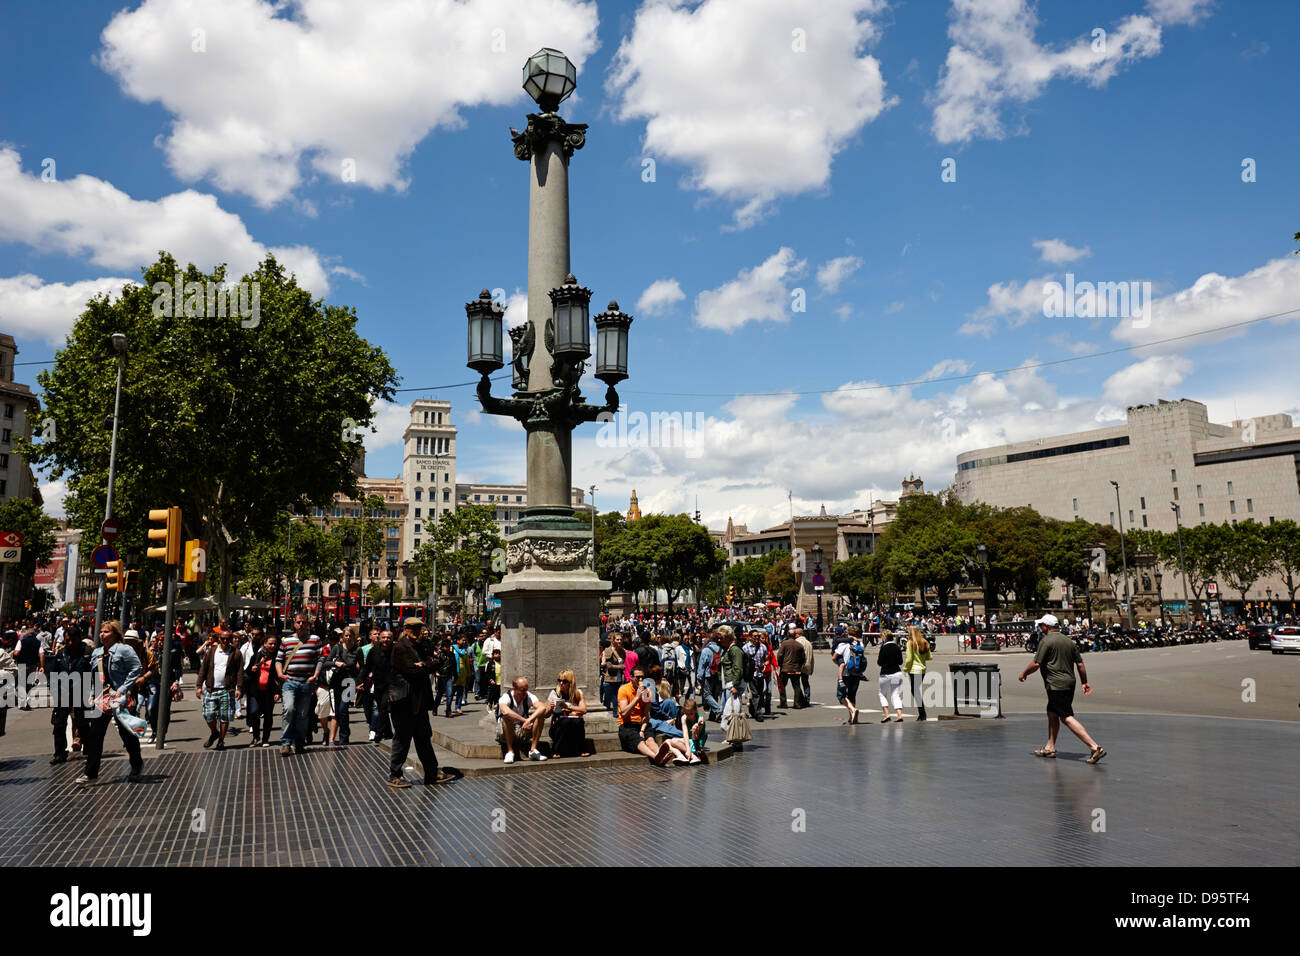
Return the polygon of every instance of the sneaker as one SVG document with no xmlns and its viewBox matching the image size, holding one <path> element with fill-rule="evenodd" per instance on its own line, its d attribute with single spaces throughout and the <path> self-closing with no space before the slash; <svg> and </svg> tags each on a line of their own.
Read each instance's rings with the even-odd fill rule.
<svg viewBox="0 0 1300 956">
<path fill-rule="evenodd" d="M 144 743 L 155 743 L 155 732 L 151 730 L 147 732 L 147 733 L 144 739 Z"/>
<path fill-rule="evenodd" d="M 679 753 L 673 758 L 673 762 L 679 764 L 688 764 L 692 762 L 691 759 Z"/>
<path fill-rule="evenodd" d="M 371 741 L 376 741 L 376 732 L 372 730 L 369 733 L 368 739 Z"/>
<path fill-rule="evenodd" d="M 545 761 L 547 758 L 538 750 L 534 749 L 529 752 L 529 759 L 532 761 Z"/>
<path fill-rule="evenodd" d="M 75 779 L 75 783 L 82 785 L 92 786 L 98 784 L 98 779 L 95 777 L 91 777 L 84 774 Z"/>
<path fill-rule="evenodd" d="M 507 764 L 511 764 L 515 762 L 516 756 L 515 752 L 513 750 L 506 752 L 503 763 Z"/>
<path fill-rule="evenodd" d="M 393 778 L 388 781 L 387 785 L 391 788 L 396 789 L 406 789 L 411 787 L 411 783 L 402 778 Z"/>
</svg>

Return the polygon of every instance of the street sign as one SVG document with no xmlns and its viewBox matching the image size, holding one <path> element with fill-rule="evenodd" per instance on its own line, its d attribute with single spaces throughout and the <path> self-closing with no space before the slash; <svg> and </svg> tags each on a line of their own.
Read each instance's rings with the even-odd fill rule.
<svg viewBox="0 0 1300 956">
<path fill-rule="evenodd" d="M 0 532 L 0 547 L 8 548 L 17 547 L 21 547 L 23 543 L 23 537 L 22 533 L 14 532 Z"/>
<path fill-rule="evenodd" d="M 0 563 L 16 563 L 21 561 L 21 557 L 22 547 L 0 547 Z"/>
<path fill-rule="evenodd" d="M 1209 597 L 1213 597 L 1217 596 L 1217 582 L 1210 581 L 1206 582 L 1207 594 Z"/>
<path fill-rule="evenodd" d="M 115 541 L 119 533 L 119 527 L 116 518 L 109 518 L 104 521 L 101 526 L 101 536 L 103 540 L 108 543 Z"/>
<path fill-rule="evenodd" d="M 95 548 L 92 554 L 92 563 L 96 573 L 106 573 L 108 564 L 115 561 L 119 560 L 118 552 L 115 548 L 109 545 L 102 545 Z"/>
<path fill-rule="evenodd" d="M 823 589 L 825 582 L 824 576 L 820 573 L 815 573 L 812 578 L 812 582 L 815 589 Z"/>
</svg>

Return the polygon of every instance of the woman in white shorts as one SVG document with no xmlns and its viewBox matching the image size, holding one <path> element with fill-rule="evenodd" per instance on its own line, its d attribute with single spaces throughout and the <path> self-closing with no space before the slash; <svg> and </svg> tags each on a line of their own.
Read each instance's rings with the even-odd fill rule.
<svg viewBox="0 0 1300 956">
<path fill-rule="evenodd" d="M 892 633 L 883 642 L 878 653 L 879 676 L 878 681 L 879 699 L 883 714 L 881 722 L 888 722 L 890 718 L 890 704 L 895 708 L 896 715 L 893 719 L 899 722 L 903 721 L 902 708 L 903 654 Z"/>
</svg>

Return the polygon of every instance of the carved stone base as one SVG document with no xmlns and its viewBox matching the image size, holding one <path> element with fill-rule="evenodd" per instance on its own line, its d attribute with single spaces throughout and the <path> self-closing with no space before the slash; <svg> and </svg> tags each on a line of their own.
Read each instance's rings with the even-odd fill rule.
<svg viewBox="0 0 1300 956">
<path fill-rule="evenodd" d="M 530 531 L 515 533 L 507 538 L 507 576 L 489 592 L 502 601 L 502 682 L 505 687 L 518 675 L 527 678 L 530 688 L 544 696 L 554 685 L 559 671 L 571 668 L 591 708 L 599 705 L 599 610 L 601 598 L 613 585 L 599 579 L 591 567 L 590 532 Z"/>
</svg>

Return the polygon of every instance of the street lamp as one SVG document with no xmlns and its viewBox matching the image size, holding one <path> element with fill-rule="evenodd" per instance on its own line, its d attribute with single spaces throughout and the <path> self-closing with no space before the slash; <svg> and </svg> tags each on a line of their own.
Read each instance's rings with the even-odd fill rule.
<svg viewBox="0 0 1300 956">
<path fill-rule="evenodd" d="M 344 539 L 342 548 L 344 560 L 344 611 L 343 624 L 350 623 L 351 617 L 350 584 L 350 578 L 352 567 L 352 562 L 355 554 L 356 540 L 350 532 Z"/>
<path fill-rule="evenodd" d="M 985 618 L 985 633 L 980 646 L 980 650 L 999 650 L 1000 646 L 992 631 L 992 625 L 991 604 L 988 583 L 989 554 L 987 546 L 981 543 L 977 547 L 977 561 L 981 568 Z"/>
<path fill-rule="evenodd" d="M 528 59 L 523 68 L 523 87 L 545 113 L 554 114 L 560 103 L 576 90 L 576 68 L 562 52 L 549 48 L 543 48 Z"/>
<path fill-rule="evenodd" d="M 1132 606 L 1127 570 L 1126 551 L 1124 540 L 1122 513 L 1122 507 L 1118 482 L 1111 480 L 1110 482 L 1115 489 L 1117 501 L 1117 513 L 1119 520 L 1119 529 L 1121 548 L 1122 564 L 1124 579 L 1124 590 L 1128 624 L 1129 631 L 1134 629 Z"/>
<path fill-rule="evenodd" d="M 480 554 L 480 569 L 482 573 L 482 596 L 483 612 L 482 619 L 485 623 L 487 619 L 487 604 L 489 577 L 489 573 L 491 570 L 491 552 L 487 547 L 483 547 Z"/>
<path fill-rule="evenodd" d="M 591 569 L 594 573 L 596 566 L 595 539 L 595 525 L 597 516 L 597 512 L 595 499 L 596 485 L 592 484 L 590 487 L 591 503 Z"/>
<path fill-rule="evenodd" d="M 657 618 L 657 580 L 659 568 L 657 561 L 651 561 L 650 570 L 652 593 L 653 613 Z"/>
<path fill-rule="evenodd" d="M 395 616 L 393 612 L 398 565 L 396 557 L 390 557 L 387 562 L 389 599 L 388 617 L 390 624 L 390 628 Z"/>
<path fill-rule="evenodd" d="M 815 586 L 817 597 L 817 630 L 819 634 L 823 632 L 823 593 L 821 587 Z M 814 561 L 815 573 L 819 578 L 822 573 L 822 558 L 823 550 L 819 542 L 815 542 L 812 549 Z"/>
<path fill-rule="evenodd" d="M 1087 619 L 1091 628 L 1092 622 L 1091 595 L 1091 563 L 1090 552 L 1091 548 L 1088 548 L 1083 559 L 1084 573 L 1084 583 Z"/>
<path fill-rule="evenodd" d="M 1184 626 L 1190 625 L 1190 601 L 1183 552 L 1183 547 L 1181 534 L 1180 507 L 1177 503 L 1171 501 L 1170 506 L 1175 516 L 1179 549 L 1179 562 L 1184 591 Z"/>
<path fill-rule="evenodd" d="M 1157 590 L 1159 613 L 1159 626 L 1164 627 L 1163 614 L 1164 610 L 1162 592 L 1162 582 L 1163 574 L 1158 568 L 1154 574 L 1154 578 Z"/>
<path fill-rule="evenodd" d="M 106 523 L 112 516 L 114 497 L 116 455 L 120 415 L 120 401 L 127 347 L 127 339 L 123 333 L 111 333 L 110 340 L 112 347 L 117 355 L 117 370 L 114 409 L 112 420 L 112 432 L 104 519 Z M 97 595 L 94 634 L 97 636 L 104 617 L 104 609 L 106 594 L 106 576 L 101 575 Z M 0 613 L 4 612 L 4 608 L 0 608 Z"/>
<path fill-rule="evenodd" d="M 283 558 L 277 557 L 274 563 L 274 595 L 275 607 L 273 620 L 274 622 L 274 632 L 277 637 L 280 633 L 281 621 L 281 581 L 283 573 Z"/>
<path fill-rule="evenodd" d="M 1267 601 L 1265 609 L 1265 614 L 1264 616 L 1266 620 L 1271 618 L 1272 591 L 1270 587 L 1266 589 L 1266 593 Z"/>
</svg>

